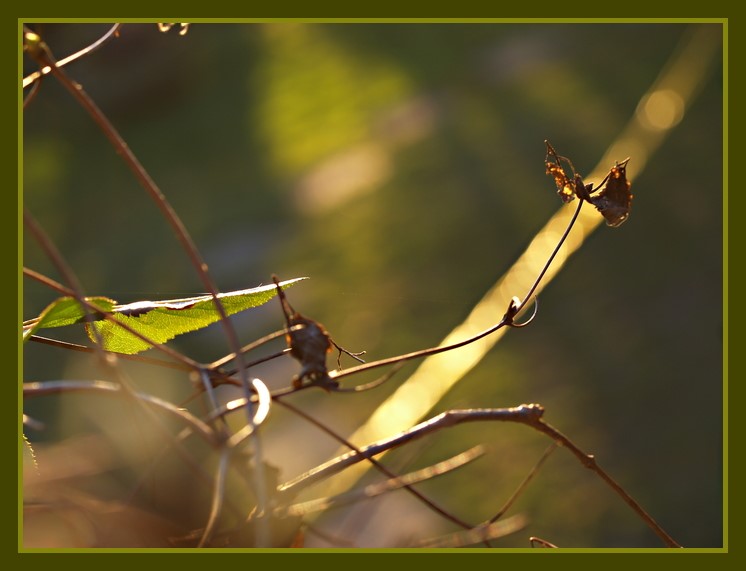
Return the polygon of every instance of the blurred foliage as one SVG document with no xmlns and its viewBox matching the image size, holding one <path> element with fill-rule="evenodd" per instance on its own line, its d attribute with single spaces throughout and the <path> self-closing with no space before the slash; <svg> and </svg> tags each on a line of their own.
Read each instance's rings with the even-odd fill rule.
<svg viewBox="0 0 746 571">
<path fill-rule="evenodd" d="M 506 269 L 560 204 L 543 164 L 546 137 L 586 173 L 618 133 L 690 26 L 669 24 L 195 24 L 185 36 L 158 32 L 155 25 L 133 24 L 98 51 L 66 68 L 105 112 L 182 217 L 223 292 L 269 283 L 271 272 L 283 278 L 311 276 L 289 294 L 296 309 L 322 322 L 340 344 L 376 359 L 437 344 Z M 543 294 L 538 318 L 531 327 L 511 333 L 438 407 L 497 407 L 537 401 L 547 408 L 547 420 L 587 450 L 682 544 L 693 547 L 722 546 L 722 70 L 715 70 L 682 122 L 633 185 L 632 217 L 621 229 L 600 228 Z M 194 295 L 203 289 L 166 222 L 87 116 L 52 78 L 46 78 L 24 116 L 24 202 L 48 232 L 91 295 L 108 295 L 122 302 Z M 531 534 L 565 547 L 660 546 L 659 541 L 621 501 L 560 449 L 512 510 L 527 513 L 531 526 L 495 545 L 526 547 Z M 524 428 L 497 424 L 457 427 L 390 454 L 386 461 L 401 470 L 418 468 L 483 441 L 492 452 L 460 472 L 421 487 L 465 520 L 476 522 L 494 514 L 550 443 Z M 320 521 L 341 536 L 358 524 L 360 545 L 380 545 L 398 518 L 424 530 L 451 529 L 400 491 L 396 495 Z M 265 431 L 267 456 L 286 480 L 326 458 L 337 445 L 283 411 L 275 410 Z M 88 396 L 82 408 L 64 409 L 61 398 L 29 401 L 25 411 L 48 424 L 46 432 L 29 432 L 32 442 L 54 441 L 92 426 L 127 427 L 127 409 L 104 415 Z M 353 397 L 306 393 L 293 400 L 336 429 L 348 433 L 404 378 L 411 365 L 378 390 Z M 95 378 L 101 373 L 89 358 L 30 343 L 24 351 L 24 379 Z M 59 59 L 105 33 L 107 25 L 42 25 L 37 28 Z M 176 339 L 173 345 L 195 359 L 214 360 L 228 350 L 218 325 L 209 331 Z M 271 304 L 236 319 L 244 343 L 282 326 L 281 310 Z M 175 373 L 136 368 L 139 385 L 175 397 L 189 392 Z M 26 279 L 23 318 L 36 317 L 55 295 Z M 24 235 L 24 264 L 60 278 L 29 236 Z M 288 359 L 253 371 L 270 382 L 287 382 L 295 368 Z M 160 486 L 162 504 L 179 503 Z M 172 492 L 183 494 L 192 483 L 183 483 Z"/>
</svg>

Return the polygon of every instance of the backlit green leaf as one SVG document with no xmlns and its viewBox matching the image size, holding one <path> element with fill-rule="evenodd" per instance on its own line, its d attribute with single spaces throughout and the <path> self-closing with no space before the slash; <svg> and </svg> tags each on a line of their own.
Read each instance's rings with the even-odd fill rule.
<svg viewBox="0 0 746 571">
<path fill-rule="evenodd" d="M 28 322 L 24 323 L 23 338 L 24 342 L 39 329 L 44 328 L 49 328 L 60 327 L 82 322 L 85 320 L 86 310 L 75 298 L 69 297 L 63 297 L 56 300 L 46 307 L 37 318 Z M 95 305 L 102 311 L 112 311 L 117 303 L 113 300 L 105 297 L 87 297 L 85 300 Z M 92 319 L 101 319 L 101 315 L 92 315 Z"/>
<path fill-rule="evenodd" d="M 197 330 L 219 321 L 220 317 L 210 294 L 195 297 L 170 300 L 136 302 L 131 304 L 115 306 L 113 311 L 116 319 L 156 343 L 164 343 L 181 334 Z M 108 320 L 101 320 L 85 325 L 89 335 L 95 342 L 97 338 L 91 327 L 96 329 L 106 350 L 122 353 L 133 354 L 150 348 L 151 344 L 139 338 Z M 270 284 L 255 288 L 217 294 L 228 316 L 264 304 L 276 295 L 276 285 Z M 299 278 L 281 282 L 281 287 L 285 288 L 305 278 Z"/>
<path fill-rule="evenodd" d="M 113 313 L 115 320 L 148 338 L 151 342 L 143 340 L 99 314 L 92 314 L 92 322 L 86 322 L 86 330 L 90 338 L 96 343 L 100 338 L 104 349 L 115 352 L 133 354 L 149 349 L 153 343 L 164 343 L 181 334 L 198 330 L 218 321 L 220 317 L 210 294 L 186 298 L 156 301 L 142 301 L 118 306 L 114 300 L 104 297 L 91 297 L 85 299 L 103 311 Z M 53 302 L 35 319 L 24 323 L 23 341 L 39 329 L 65 326 L 85 322 L 85 310 L 74 298 L 64 297 Z M 265 304 L 275 296 L 277 289 L 273 283 L 260 287 L 217 294 L 227 316 Z M 280 286 L 284 289 L 306 278 L 298 278 L 281 282 Z"/>
</svg>

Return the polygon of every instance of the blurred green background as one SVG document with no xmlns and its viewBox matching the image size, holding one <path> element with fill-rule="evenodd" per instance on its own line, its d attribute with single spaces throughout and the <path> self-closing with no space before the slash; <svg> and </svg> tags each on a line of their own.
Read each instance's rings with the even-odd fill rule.
<svg viewBox="0 0 746 571">
<path fill-rule="evenodd" d="M 194 24 L 184 37 L 146 24 L 125 24 L 118 38 L 67 68 L 111 120 L 187 225 L 221 291 L 270 283 L 270 276 L 311 278 L 288 292 L 294 307 L 324 324 L 340 344 L 373 360 L 435 345 L 458 323 L 519 255 L 560 204 L 543 164 L 545 138 L 586 174 L 618 134 L 671 55 L 696 25 L 672 24 Z M 512 331 L 436 408 L 501 407 L 536 401 L 547 407 L 546 419 L 590 453 L 684 546 L 723 546 L 722 397 L 723 148 L 722 68 L 713 69 L 687 113 L 633 184 L 634 201 L 631 219 L 620 229 L 599 228 L 543 293 L 538 318 L 530 328 Z M 204 290 L 167 223 L 88 116 L 53 79 L 48 77 L 24 114 L 24 201 L 90 292 L 126 302 L 187 296 Z M 614 494 L 565 451 L 558 450 L 511 511 L 529 516 L 529 528 L 494 543 L 502 547 L 526 547 L 531 534 L 565 547 L 657 547 L 662 544 Z M 400 471 L 421 467 L 481 442 L 490 452 L 476 463 L 420 488 L 460 517 L 475 523 L 495 514 L 550 442 L 521 426 L 479 424 L 448 430 L 389 455 L 386 461 Z M 398 546 L 454 528 L 399 491 L 384 500 L 324 516 L 317 525 L 360 546 Z M 99 408 L 99 400 L 73 397 L 28 401 L 24 411 L 47 423 L 47 430 L 27 434 L 41 444 L 96 429 L 119 439 L 132 421 L 130 407 Z M 286 480 L 328 458 L 338 444 L 277 408 L 265 428 L 266 454 Z M 303 393 L 292 401 L 347 435 L 417 366 L 413 363 L 382 388 L 356 396 Z M 102 377 L 90 358 L 31 343 L 24 351 L 24 380 Z M 103 35 L 109 25 L 46 24 L 36 27 L 59 59 Z M 211 361 L 228 351 L 219 324 L 208 330 L 176 339 L 172 345 L 197 360 Z M 131 373 L 141 387 L 176 401 L 190 392 L 187 380 L 172 373 L 135 366 Z M 273 303 L 235 319 L 244 344 L 283 325 L 280 308 Z M 24 280 L 23 319 L 37 315 L 56 295 L 38 284 Z M 252 370 L 272 386 L 284 385 L 297 368 L 288 358 Z M 60 279 L 32 238 L 24 233 L 24 265 Z M 82 331 L 60 331 L 57 336 L 83 343 Z M 307 545 L 330 545 L 309 533 Z M 173 510 L 179 499 L 160 499 Z"/>
</svg>

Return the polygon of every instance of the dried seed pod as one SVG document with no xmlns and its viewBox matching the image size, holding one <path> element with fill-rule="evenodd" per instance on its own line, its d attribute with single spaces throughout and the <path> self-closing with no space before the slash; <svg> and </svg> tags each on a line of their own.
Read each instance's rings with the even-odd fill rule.
<svg viewBox="0 0 746 571">
<path fill-rule="evenodd" d="M 323 326 L 317 322 L 300 314 L 292 308 L 279 284 L 278 277 L 273 275 L 273 280 L 277 287 L 278 294 L 285 318 L 287 330 L 286 339 L 291 355 L 301 363 L 301 371 L 293 379 L 293 386 L 300 389 L 305 379 L 315 384 L 331 384 L 336 387 L 337 383 L 329 378 L 326 363 L 326 355 L 331 351 L 332 343 L 330 336 Z"/>
<path fill-rule="evenodd" d="M 333 345 L 341 353 L 347 354 L 361 362 L 365 362 L 358 357 L 366 352 L 353 353 L 337 345 L 323 326 L 319 323 L 302 315 L 293 309 L 280 286 L 277 276 L 273 275 L 273 280 L 276 285 L 287 327 L 286 340 L 290 349 L 290 354 L 301 363 L 301 371 L 293 379 L 293 385 L 296 389 L 301 387 L 306 379 L 312 383 L 329 388 L 336 388 L 339 384 L 330 378 L 326 364 L 326 356 L 331 350 Z"/>
</svg>

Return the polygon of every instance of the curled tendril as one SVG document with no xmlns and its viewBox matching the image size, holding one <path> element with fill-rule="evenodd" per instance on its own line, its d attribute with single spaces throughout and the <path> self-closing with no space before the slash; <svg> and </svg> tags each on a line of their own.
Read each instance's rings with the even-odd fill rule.
<svg viewBox="0 0 746 571">
<path fill-rule="evenodd" d="M 534 296 L 533 300 L 534 302 L 534 310 L 531 316 L 527 320 L 522 323 L 515 323 L 514 320 L 515 316 L 525 307 L 526 303 L 522 302 L 516 297 L 514 296 L 511 300 L 508 308 L 503 319 L 505 325 L 514 328 L 521 328 L 530 324 L 535 318 L 538 312 L 538 296 Z"/>
</svg>

